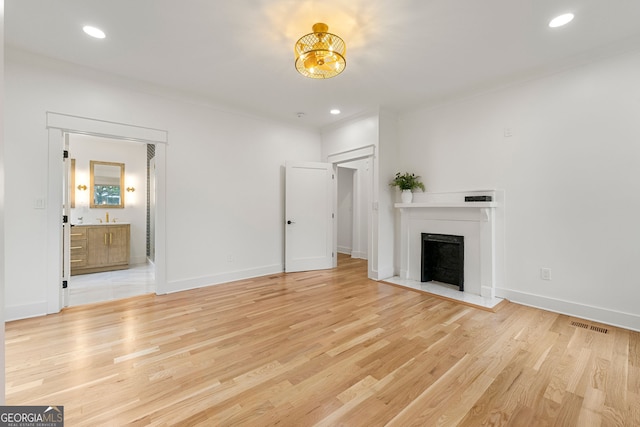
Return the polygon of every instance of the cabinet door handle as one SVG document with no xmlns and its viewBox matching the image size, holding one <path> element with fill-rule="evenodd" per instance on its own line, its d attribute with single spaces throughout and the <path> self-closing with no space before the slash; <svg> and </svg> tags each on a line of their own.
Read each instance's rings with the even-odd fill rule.
<svg viewBox="0 0 640 427">
<path fill-rule="evenodd" d="M 107 233 L 104 233 L 104 245 L 107 246 Z"/>
<path fill-rule="evenodd" d="M 111 246 L 112 242 L 112 234 L 114 234 L 110 232 L 109 235 L 110 236 L 109 239 L 109 243 Z"/>
</svg>

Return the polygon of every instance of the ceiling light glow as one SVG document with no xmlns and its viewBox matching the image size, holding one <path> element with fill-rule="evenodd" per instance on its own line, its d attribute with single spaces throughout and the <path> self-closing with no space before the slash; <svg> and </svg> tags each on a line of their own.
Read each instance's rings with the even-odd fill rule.
<svg viewBox="0 0 640 427">
<path fill-rule="evenodd" d="M 558 16 L 552 19 L 549 23 L 549 27 L 554 28 L 563 26 L 572 21 L 574 17 L 574 14 L 570 13 L 566 13 Z"/>
<path fill-rule="evenodd" d="M 330 112 L 332 115 L 337 115 L 341 113 L 342 112 L 338 109 L 334 109 L 330 110 Z"/>
<path fill-rule="evenodd" d="M 84 26 L 83 29 L 84 32 L 92 37 L 96 38 L 103 39 L 106 37 L 105 33 L 101 30 L 95 27 L 89 26 Z"/>
</svg>

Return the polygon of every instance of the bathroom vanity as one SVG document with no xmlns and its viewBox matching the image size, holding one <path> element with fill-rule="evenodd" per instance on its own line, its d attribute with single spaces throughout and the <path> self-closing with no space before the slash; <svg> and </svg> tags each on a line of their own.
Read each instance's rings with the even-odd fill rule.
<svg viewBox="0 0 640 427">
<path fill-rule="evenodd" d="M 71 227 L 70 250 L 71 275 L 91 273 L 125 269 L 129 268 L 130 248 L 130 225 L 121 223 L 104 223 L 106 224 L 76 225 Z"/>
</svg>

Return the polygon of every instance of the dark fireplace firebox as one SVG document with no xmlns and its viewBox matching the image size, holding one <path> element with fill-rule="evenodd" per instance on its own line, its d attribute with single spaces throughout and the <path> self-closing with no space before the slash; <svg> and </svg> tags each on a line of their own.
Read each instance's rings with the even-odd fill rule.
<svg viewBox="0 0 640 427">
<path fill-rule="evenodd" d="M 421 251 L 421 282 L 436 281 L 454 285 L 458 287 L 460 291 L 464 291 L 464 236 L 447 235 L 426 233 L 421 233 L 422 248 Z"/>
</svg>

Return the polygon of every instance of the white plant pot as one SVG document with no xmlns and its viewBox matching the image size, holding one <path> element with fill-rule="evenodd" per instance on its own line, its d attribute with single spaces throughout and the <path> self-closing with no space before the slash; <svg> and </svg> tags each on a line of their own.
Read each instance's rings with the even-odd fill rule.
<svg viewBox="0 0 640 427">
<path fill-rule="evenodd" d="M 413 198 L 413 194 L 411 190 L 402 190 L 401 195 L 402 204 L 403 203 L 411 203 Z"/>
</svg>

